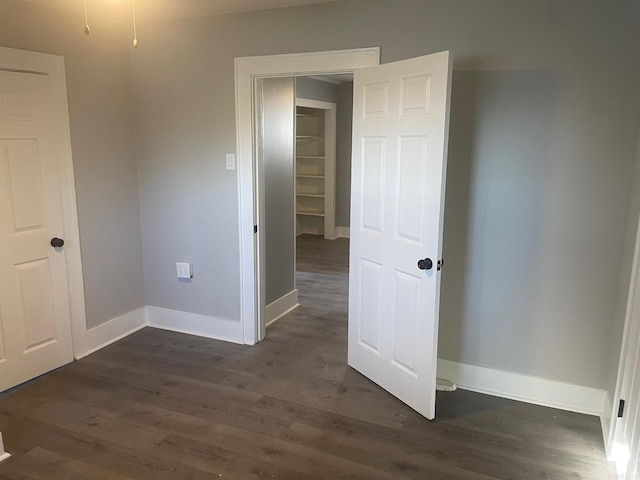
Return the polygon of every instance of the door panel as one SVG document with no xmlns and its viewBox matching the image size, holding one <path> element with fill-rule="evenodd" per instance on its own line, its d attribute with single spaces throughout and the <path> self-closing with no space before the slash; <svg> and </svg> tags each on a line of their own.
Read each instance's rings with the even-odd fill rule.
<svg viewBox="0 0 640 480">
<path fill-rule="evenodd" d="M 0 392 L 73 360 L 66 263 L 63 248 L 55 249 L 50 245 L 51 237 L 64 238 L 61 192 L 58 164 L 60 157 L 54 132 L 54 118 L 48 76 L 4 71 L 0 73 L 0 355 Z"/>
<path fill-rule="evenodd" d="M 428 418 L 434 418 L 439 294 L 439 276 L 437 262 L 440 258 L 444 193 L 451 65 L 449 52 L 442 53 L 355 71 L 354 84 L 354 122 L 353 131 L 349 322 L 349 364 Z M 418 270 L 417 261 L 427 257 L 431 259 L 433 266 L 430 270 Z"/>
</svg>

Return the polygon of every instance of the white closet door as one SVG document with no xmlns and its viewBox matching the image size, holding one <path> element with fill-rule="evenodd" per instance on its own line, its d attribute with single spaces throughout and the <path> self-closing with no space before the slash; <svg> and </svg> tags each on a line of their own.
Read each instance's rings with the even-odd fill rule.
<svg viewBox="0 0 640 480">
<path fill-rule="evenodd" d="M 64 152 L 59 143 L 64 140 L 55 134 L 56 130 L 49 79 L 48 75 L 41 75 L 0 71 L 0 392 L 65 364 L 73 360 L 68 285 L 64 247 L 54 248 L 51 244 L 52 238 L 64 239 L 63 216 L 59 163 Z"/>
</svg>

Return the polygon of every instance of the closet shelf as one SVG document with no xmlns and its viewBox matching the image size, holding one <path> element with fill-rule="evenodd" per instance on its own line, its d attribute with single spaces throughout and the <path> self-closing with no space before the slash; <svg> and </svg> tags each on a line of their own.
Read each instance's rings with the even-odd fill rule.
<svg viewBox="0 0 640 480">
<path fill-rule="evenodd" d="M 298 215 L 311 216 L 321 217 L 324 217 L 324 212 L 299 210 L 295 213 Z"/>
<path fill-rule="evenodd" d="M 325 196 L 324 194 L 320 194 L 302 193 L 296 193 L 296 196 L 301 197 L 321 198 L 324 198 Z"/>
<path fill-rule="evenodd" d="M 326 177 L 323 175 L 319 175 L 301 174 L 296 174 L 296 177 L 301 178 L 312 178 L 323 179 Z"/>
<path fill-rule="evenodd" d="M 319 141 L 321 137 L 314 135 L 297 135 L 296 138 L 296 143 L 299 145 L 306 144 L 314 142 Z"/>
</svg>

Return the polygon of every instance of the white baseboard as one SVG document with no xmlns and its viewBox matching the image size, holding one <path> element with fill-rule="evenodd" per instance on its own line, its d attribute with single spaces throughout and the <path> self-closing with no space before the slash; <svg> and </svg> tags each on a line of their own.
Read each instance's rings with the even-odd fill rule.
<svg viewBox="0 0 640 480">
<path fill-rule="evenodd" d="M 346 227 L 338 226 L 336 228 L 336 233 L 339 238 L 350 238 L 350 227 Z"/>
<path fill-rule="evenodd" d="M 612 451 L 613 447 L 610 443 L 610 435 L 613 424 L 616 418 L 613 409 L 613 403 L 608 391 L 605 391 L 605 394 L 603 410 L 600 416 L 601 426 L 603 435 L 605 450 L 608 459 L 612 458 Z"/>
<path fill-rule="evenodd" d="M 601 416 L 603 412 L 605 397 L 605 390 L 587 387 L 530 376 L 502 371 L 439 359 L 437 370 L 438 377 L 450 380 L 457 384 L 459 388 L 500 397 L 586 414 Z"/>
<path fill-rule="evenodd" d="M 125 337 L 144 327 L 146 323 L 146 315 L 145 308 L 142 307 L 115 318 L 86 331 L 84 337 L 84 345 L 82 351 L 74 355 L 76 359 L 80 359 Z"/>
<path fill-rule="evenodd" d="M 10 454 L 4 450 L 4 445 L 1 431 L 0 433 L 0 463 L 5 460 L 7 460 L 10 456 L 11 458 L 11 454 Z"/>
<path fill-rule="evenodd" d="M 296 289 L 276 300 L 265 307 L 265 322 L 267 327 L 275 322 L 294 309 L 299 306 L 298 299 L 298 290 Z"/>
<path fill-rule="evenodd" d="M 243 344 L 242 324 L 238 321 L 233 321 L 212 317 L 162 308 L 150 306 L 146 306 L 146 325 L 151 327 L 226 341 Z"/>
</svg>

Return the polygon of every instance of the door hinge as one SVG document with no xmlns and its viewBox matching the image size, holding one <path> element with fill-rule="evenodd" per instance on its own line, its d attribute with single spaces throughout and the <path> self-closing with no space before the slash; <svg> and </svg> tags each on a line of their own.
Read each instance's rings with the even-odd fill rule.
<svg viewBox="0 0 640 480">
<path fill-rule="evenodd" d="M 622 418 L 624 413 L 625 401 L 626 400 L 620 399 L 619 404 L 618 412 L 617 416 L 618 418 Z"/>
<path fill-rule="evenodd" d="M 255 224 L 253 228 L 255 234 L 256 233 L 258 232 L 258 226 L 256 225 Z"/>
</svg>

